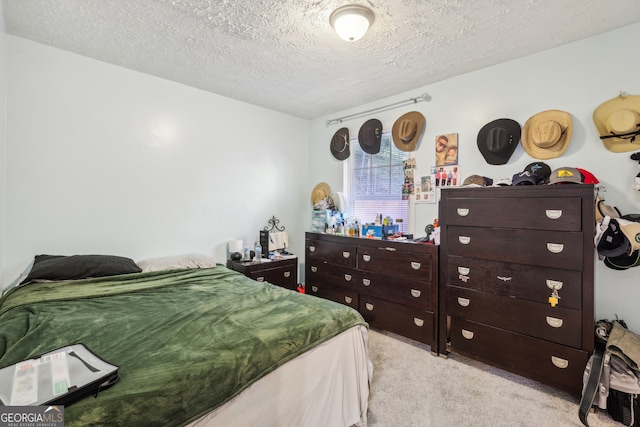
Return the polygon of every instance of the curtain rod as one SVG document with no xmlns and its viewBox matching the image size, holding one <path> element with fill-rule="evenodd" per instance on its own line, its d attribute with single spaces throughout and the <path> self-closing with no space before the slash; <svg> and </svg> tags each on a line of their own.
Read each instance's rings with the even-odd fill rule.
<svg viewBox="0 0 640 427">
<path fill-rule="evenodd" d="M 412 103 L 416 103 L 420 101 L 425 101 L 430 100 L 429 96 L 426 92 L 416 97 L 406 100 L 397 102 L 392 104 L 353 114 L 334 119 L 326 120 L 326 125 L 328 126 L 334 123 L 341 123 L 345 120 L 358 117 L 375 112 L 383 111 L 399 106 L 403 104 Z"/>
</svg>

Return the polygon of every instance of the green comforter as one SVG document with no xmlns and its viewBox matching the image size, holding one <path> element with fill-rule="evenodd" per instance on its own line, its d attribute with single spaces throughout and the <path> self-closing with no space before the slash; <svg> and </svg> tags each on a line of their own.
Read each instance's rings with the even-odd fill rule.
<svg viewBox="0 0 640 427">
<path fill-rule="evenodd" d="M 351 308 L 311 296 L 299 294 L 270 284 L 260 284 L 220 265 L 212 269 L 178 270 L 51 283 L 36 283 L 11 290 L 0 301 L 0 368 L 72 343 L 83 343 L 107 361 L 120 366 L 121 381 L 96 397 L 87 398 L 65 408 L 65 426 L 106 425 L 164 425 L 169 426 L 184 425 L 228 401 L 252 383 L 303 352 L 355 325 L 364 323 L 362 317 Z"/>
</svg>

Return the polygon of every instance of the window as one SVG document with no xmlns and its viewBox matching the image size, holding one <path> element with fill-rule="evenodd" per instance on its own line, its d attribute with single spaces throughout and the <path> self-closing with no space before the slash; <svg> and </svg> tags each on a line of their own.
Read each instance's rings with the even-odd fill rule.
<svg viewBox="0 0 640 427">
<path fill-rule="evenodd" d="M 407 232 L 408 226 L 408 200 L 402 200 L 402 188 L 404 181 L 404 174 L 403 161 L 409 159 L 409 153 L 397 149 L 392 140 L 391 133 L 387 131 L 382 134 L 380 152 L 374 155 L 368 154 L 362 150 L 356 137 L 350 140 L 350 156 L 344 163 L 344 182 L 345 196 L 351 203 L 351 215 L 362 223 L 374 222 L 376 214 L 380 213 L 384 217 L 388 216 L 400 225 L 400 231 Z"/>
</svg>

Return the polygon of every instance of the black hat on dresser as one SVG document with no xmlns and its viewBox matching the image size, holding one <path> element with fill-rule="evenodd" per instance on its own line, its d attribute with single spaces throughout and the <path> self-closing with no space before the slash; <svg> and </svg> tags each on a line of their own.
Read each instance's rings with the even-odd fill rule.
<svg viewBox="0 0 640 427">
<path fill-rule="evenodd" d="M 540 161 L 531 163 L 525 167 L 524 171 L 527 171 L 536 176 L 538 180 L 536 184 L 547 184 L 549 181 L 552 172 L 550 167 L 545 163 Z"/>
<path fill-rule="evenodd" d="M 348 128 L 344 127 L 336 131 L 331 140 L 330 147 L 331 154 L 338 160 L 342 161 L 348 158 L 350 154 L 349 143 L 349 132 Z"/>
<path fill-rule="evenodd" d="M 477 137 L 477 143 L 479 150 L 488 164 L 497 165 L 506 164 L 515 150 L 520 141 L 521 133 L 521 128 L 518 122 L 511 119 L 501 118 L 488 123 L 481 128 Z"/>
<path fill-rule="evenodd" d="M 376 119 L 369 119 L 361 127 L 358 134 L 358 141 L 363 151 L 369 154 L 375 154 L 379 153 L 381 145 L 382 129 L 382 123 Z"/>
</svg>

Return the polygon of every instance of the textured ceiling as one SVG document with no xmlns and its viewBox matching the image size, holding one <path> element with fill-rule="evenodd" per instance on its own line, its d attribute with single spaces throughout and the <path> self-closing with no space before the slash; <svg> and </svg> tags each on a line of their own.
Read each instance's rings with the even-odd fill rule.
<svg viewBox="0 0 640 427">
<path fill-rule="evenodd" d="M 431 84 L 455 76 L 604 32 L 640 21 L 640 7 L 637 0 L 363 0 L 355 3 L 368 5 L 375 14 L 375 22 L 367 35 L 357 42 L 347 43 L 337 37 L 329 25 L 329 15 L 335 8 L 350 2 L 341 0 L 3 0 L 6 32 L 13 35 L 257 105 L 303 118 L 315 118 Z"/>
</svg>

